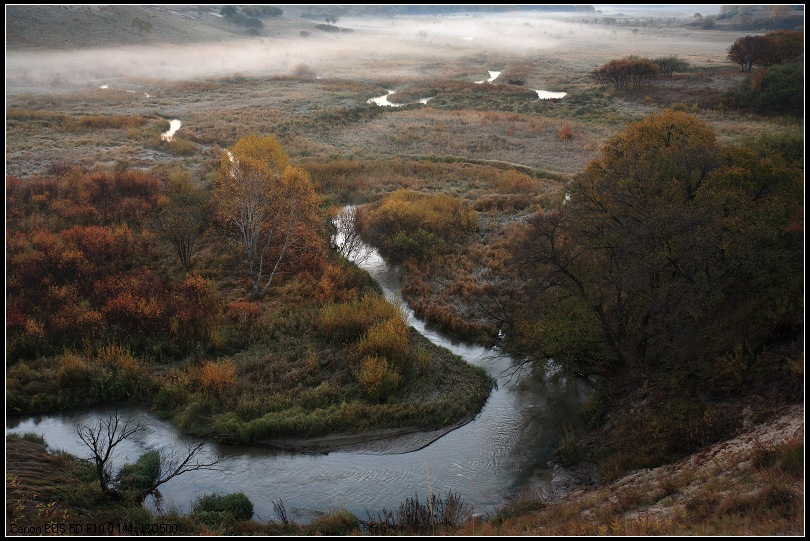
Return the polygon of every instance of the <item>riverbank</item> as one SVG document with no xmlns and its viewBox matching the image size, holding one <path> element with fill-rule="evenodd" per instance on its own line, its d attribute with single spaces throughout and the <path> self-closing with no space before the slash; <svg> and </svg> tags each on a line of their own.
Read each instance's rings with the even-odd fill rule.
<svg viewBox="0 0 810 541">
<path fill-rule="evenodd" d="M 741 407 L 740 411 L 748 416 L 749 422 L 739 434 L 710 446 L 674 463 L 654 468 L 636 470 L 613 482 L 600 484 L 594 483 L 591 466 L 586 465 L 571 469 L 558 468 L 555 472 L 552 491 L 539 491 L 527 487 L 522 498 L 518 498 L 503 511 L 499 519 L 485 524 L 469 524 L 458 533 L 466 534 L 474 531 L 483 535 L 802 535 L 804 531 L 804 405 L 794 404 L 774 409 L 762 423 L 750 424 L 750 408 Z"/>
<path fill-rule="evenodd" d="M 804 491 L 803 472 L 804 406 L 796 403 L 776 409 L 761 423 L 748 425 L 741 433 L 669 465 L 635 471 L 611 483 L 595 484 L 589 465 L 571 469 L 555 468 L 551 492 L 528 486 L 492 520 L 475 519 L 460 527 L 455 534 L 471 535 L 801 535 L 804 530 Z M 192 517 L 174 512 L 154 516 L 145 508 L 101 497 L 90 465 L 68 454 L 49 452 L 38 437 L 13 435 L 6 440 L 7 533 L 43 534 L 46 524 L 112 524 L 115 528 L 158 521 L 173 525 L 179 533 L 284 533 L 286 527 L 290 533 L 357 534 L 362 521 L 343 511 L 326 514 L 306 526 L 276 522 L 265 524 L 249 521 L 233 522 L 211 531 Z"/>
<path fill-rule="evenodd" d="M 403 454 L 417 451 L 431 444 L 440 438 L 472 421 L 474 417 L 468 416 L 455 423 L 433 430 L 427 430 L 417 427 L 406 427 L 378 430 L 363 434 L 333 434 L 321 437 L 311 438 L 296 438 L 268 439 L 257 442 L 258 445 L 285 450 L 290 452 L 318 454 L 338 451 L 349 452 L 360 452 L 374 454 Z"/>
</svg>

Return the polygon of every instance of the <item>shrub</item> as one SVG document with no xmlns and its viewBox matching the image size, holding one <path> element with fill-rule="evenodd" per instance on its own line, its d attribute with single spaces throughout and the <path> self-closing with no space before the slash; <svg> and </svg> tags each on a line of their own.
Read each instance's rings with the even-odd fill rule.
<svg viewBox="0 0 810 541">
<path fill-rule="evenodd" d="M 792 163 L 801 162 L 804 156 L 804 144 L 802 135 L 798 134 L 784 133 L 763 133 L 748 145 L 763 156 L 769 156 L 780 153 L 785 160 Z"/>
<path fill-rule="evenodd" d="M 510 170 L 497 175 L 495 182 L 495 190 L 500 193 L 505 194 L 535 194 L 539 192 L 541 188 L 541 182 L 527 175 L 514 170 Z"/>
<path fill-rule="evenodd" d="M 464 200 L 442 194 L 428 195 L 408 190 L 398 190 L 369 210 L 362 213 L 359 217 L 361 232 L 386 255 L 400 261 L 412 258 L 427 260 L 452 246 L 461 244 L 467 236 L 478 230 L 478 221 L 474 212 Z"/>
<path fill-rule="evenodd" d="M 369 397 L 378 402 L 384 402 L 397 388 L 400 382 L 401 377 L 397 370 L 392 366 L 383 358 L 375 356 L 368 356 L 363 359 L 356 374 L 357 379 L 360 384 Z"/>
<path fill-rule="evenodd" d="M 603 393 L 597 392 L 590 397 L 585 405 L 581 408 L 580 413 L 585 422 L 587 428 L 591 430 L 595 429 L 602 425 L 603 422 L 607 413 L 607 404 Z"/>
<path fill-rule="evenodd" d="M 681 72 L 686 71 L 689 67 L 689 62 L 674 56 L 670 56 L 666 57 L 660 57 L 652 60 L 653 63 L 658 66 L 659 70 L 661 76 L 671 78 L 675 72 Z"/>
<path fill-rule="evenodd" d="M 555 453 L 556 458 L 563 466 L 568 467 L 575 465 L 579 459 L 579 455 L 577 445 L 576 435 L 573 429 L 569 425 L 568 427 L 564 426 L 564 433 L 560 441 L 560 445 L 558 449 Z"/>
<path fill-rule="evenodd" d="M 398 308 L 391 304 L 383 296 L 372 294 L 367 294 L 360 299 L 347 302 L 326 304 L 320 311 L 318 325 L 323 335 L 334 343 L 345 343 L 355 341 L 361 338 L 368 330 L 375 323 L 399 316 Z"/>
<path fill-rule="evenodd" d="M 406 499 L 396 513 L 385 509 L 376 516 L 371 516 L 367 524 L 370 534 L 375 535 L 408 534 L 422 534 L 435 535 L 441 533 L 450 533 L 462 522 L 470 518 L 470 510 L 458 493 L 448 491 L 443 498 L 431 493 L 424 503 L 420 501 L 418 495 Z"/>
<path fill-rule="evenodd" d="M 45 440 L 43 436 L 32 432 L 27 432 L 20 435 L 14 434 L 9 434 L 6 439 L 19 439 L 21 440 L 39 444 L 44 446 L 46 444 Z"/>
<path fill-rule="evenodd" d="M 313 68 L 307 64 L 301 63 L 295 66 L 292 72 L 294 76 L 305 79 L 315 79 L 317 76 L 317 74 Z"/>
<path fill-rule="evenodd" d="M 410 329 L 400 317 L 394 317 L 372 326 L 357 345 L 357 350 L 361 357 L 372 356 L 384 357 L 401 368 L 408 368 L 406 364 L 410 351 Z"/>
<path fill-rule="evenodd" d="M 725 95 L 726 101 L 730 106 L 742 109 L 747 109 L 764 114 L 787 114 L 800 117 L 804 112 L 804 79 L 803 66 L 800 62 L 791 64 L 778 65 L 763 69 L 731 89 Z"/>
<path fill-rule="evenodd" d="M 201 368 L 200 373 L 200 382 L 206 395 L 213 394 L 219 397 L 223 396 L 228 388 L 232 387 L 236 380 L 235 375 L 236 368 L 234 362 L 228 358 L 223 360 L 211 361 L 205 362 Z"/>
<path fill-rule="evenodd" d="M 120 488 L 125 491 L 129 491 L 140 492 L 150 488 L 155 482 L 159 474 L 160 462 L 160 456 L 158 451 L 153 450 L 145 453 L 140 456 L 135 463 L 126 465 L 122 467 L 117 477 L 117 481 Z"/>
<path fill-rule="evenodd" d="M 599 68 L 593 73 L 600 83 L 604 85 L 609 82 L 613 84 L 616 90 L 627 89 L 631 88 L 636 89 L 643 87 L 646 83 L 656 78 L 659 73 L 659 67 L 650 60 L 633 56 L 618 60 L 612 60 Z"/>
<path fill-rule="evenodd" d="M 211 514 L 208 518 L 229 518 L 232 520 L 250 520 L 254 512 L 254 506 L 251 500 L 242 492 L 238 492 L 225 495 L 219 494 L 206 494 L 197 499 L 192 506 L 192 513 L 200 516 L 204 514 Z"/>
<path fill-rule="evenodd" d="M 360 523 L 357 517 L 346 510 L 343 510 L 338 512 L 325 515 L 318 518 L 306 526 L 306 531 L 311 533 L 311 535 L 325 535 L 329 536 L 342 535 L 350 535 L 358 530 Z"/>
<path fill-rule="evenodd" d="M 570 124 L 564 123 L 558 131 L 558 139 L 562 141 L 566 141 L 575 138 L 575 133 Z"/>
<path fill-rule="evenodd" d="M 198 151 L 197 145 L 189 140 L 175 135 L 168 143 L 169 150 L 172 155 L 179 156 L 194 156 Z"/>
</svg>

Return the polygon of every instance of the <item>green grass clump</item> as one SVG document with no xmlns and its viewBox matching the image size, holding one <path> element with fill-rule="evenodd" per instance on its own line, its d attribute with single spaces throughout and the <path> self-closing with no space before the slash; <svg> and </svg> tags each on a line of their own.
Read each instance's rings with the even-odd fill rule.
<svg viewBox="0 0 810 541">
<path fill-rule="evenodd" d="M 333 343 L 345 343 L 355 341 L 361 338 L 374 324 L 394 318 L 399 316 L 399 310 L 380 295 L 367 294 L 359 299 L 347 302 L 331 303 L 326 305 L 321 309 L 318 320 L 318 325 L 322 334 Z"/>
<path fill-rule="evenodd" d="M 220 516 L 226 516 L 233 520 L 248 520 L 252 518 L 254 511 L 254 506 L 252 502 L 244 493 L 239 492 L 225 495 L 219 494 L 206 494 L 198 498 L 194 503 L 192 507 L 192 514 L 200 515 L 207 513 L 209 518 Z"/>
</svg>

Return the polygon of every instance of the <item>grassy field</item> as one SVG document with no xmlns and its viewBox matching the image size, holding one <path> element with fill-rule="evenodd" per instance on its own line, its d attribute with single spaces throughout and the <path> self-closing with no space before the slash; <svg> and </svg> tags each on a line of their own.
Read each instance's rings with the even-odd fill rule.
<svg viewBox="0 0 810 541">
<path fill-rule="evenodd" d="M 34 183 L 80 164 L 87 172 L 137 169 L 164 177 L 167 171 L 187 170 L 199 186 L 207 186 L 217 174 L 223 149 L 251 133 L 276 135 L 294 164 L 307 169 L 326 205 L 377 203 L 398 189 L 448 195 L 475 211 L 478 226 L 473 233 L 432 260 L 408 264 L 403 294 L 420 316 L 454 333 L 487 342 L 496 333 L 475 301 L 489 270 L 504 265 L 503 245 L 512 224 L 527 220 L 533 212 L 562 205 L 568 183 L 598 156 L 603 143 L 635 121 L 670 108 L 692 113 L 716 132 L 722 144 L 745 143 L 766 133 L 803 138 L 802 118 L 750 114 L 728 108 L 723 94 L 746 77 L 726 56 L 730 44 L 751 32 L 729 24 L 703 29 L 691 19 L 641 18 L 609 23 L 593 15 L 482 14 L 412 17 L 371 17 L 357 12 L 289 6 L 280 17 L 266 17 L 254 32 L 227 20 L 212 6 L 8 6 L 7 11 L 6 128 L 6 173 Z M 310 437 L 349 430 L 359 432 L 402 426 L 423 429 L 458 421 L 481 407 L 490 383 L 479 371 L 462 370 L 459 360 L 436 350 L 412 332 L 406 343 L 409 378 L 386 395 L 393 374 L 370 380 L 376 352 L 358 336 L 342 339 L 329 317 L 343 309 L 312 302 L 318 288 L 311 282 L 290 280 L 259 308 L 244 302 L 244 278 L 222 269 L 234 256 L 222 253 L 215 237 L 207 238 L 195 258 L 195 270 L 215 282 L 224 299 L 243 310 L 224 323 L 216 361 L 196 354 L 167 366 L 125 350 L 69 350 L 7 367 L 7 406 L 18 412 L 50 411 L 124 397 L 153 404 L 187 432 L 203 435 L 227 433 L 237 443 L 265 442 L 278 437 Z M 648 499 L 636 489 L 623 491 L 614 507 L 596 509 L 597 521 L 575 525 L 595 502 L 576 502 L 563 507 L 541 505 L 527 518 L 505 518 L 485 531 L 496 534 L 715 533 L 784 533 L 796 530 L 795 471 L 784 471 L 779 458 L 758 467 L 749 477 L 773 479 L 765 489 L 752 485 L 750 497 L 726 498 L 730 486 L 723 481 L 686 503 L 687 513 L 662 526 L 626 515 Z M 91 517 L 124 516 L 147 520 L 143 510 L 113 507 L 92 497 L 87 471 L 66 457 L 47 455 L 35 442 L 22 440 L 11 443 L 20 480 L 55 466 L 70 478 L 46 478 L 41 484 L 19 485 L 9 476 L 7 515 L 43 525 L 57 515 L 72 516 L 78 506 L 65 492 L 71 483 L 92 504 Z M 631 54 L 651 58 L 675 55 L 689 62 L 690 69 L 636 90 L 603 89 L 591 75 L 596 67 Z M 730 521 L 745 512 L 766 516 L 775 526 L 730 528 Z M 401 107 L 379 107 L 367 101 L 391 90 Z M 90 393 L 53 385 L 77 378 L 87 382 Z M 535 90 L 568 92 L 562 100 L 537 100 Z M 174 118 L 183 124 L 171 142 L 161 138 Z M 325 15 L 339 16 L 336 32 L 322 30 Z M 668 481 L 672 494 L 693 480 L 675 477 Z M 186 273 L 175 263 L 166 265 L 171 280 Z M 692 517 L 704 517 L 705 528 L 684 526 Z M 502 72 L 493 84 L 478 84 L 491 71 Z M 164 247 L 153 252 L 164 264 L 172 255 Z M 772 452 L 790 457 L 796 450 L 787 445 Z M 243 523 L 227 533 L 256 533 Z M 366 321 L 364 333 L 383 322 Z M 188 523 L 188 532 L 207 532 Z"/>
<path fill-rule="evenodd" d="M 675 105 L 688 107 L 711 124 L 724 140 L 735 141 L 756 133 L 784 129 L 784 122 L 713 110 L 720 93 L 743 78 L 736 67 L 726 59 L 726 49 L 739 36 L 732 32 L 674 28 L 638 29 L 542 19 L 478 21 L 450 20 L 444 29 L 431 19 L 345 20 L 358 30 L 347 37 L 297 35 L 298 21 L 286 16 L 267 23 L 286 37 L 239 38 L 200 48 L 188 44 L 195 39 L 224 39 L 210 33 L 224 24 L 211 14 L 209 20 L 181 10 L 185 20 L 195 21 L 170 49 L 151 42 L 114 51 L 74 49 L 48 54 L 15 44 L 9 56 L 7 109 L 15 112 L 7 123 L 7 158 L 10 173 L 25 175 L 42 171 L 48 164 L 65 159 L 65 149 L 70 149 L 70 160 L 107 166 L 120 159 L 145 169 L 157 162 L 178 161 L 197 168 L 221 148 L 250 133 L 276 133 L 292 157 L 315 157 L 320 160 L 349 155 L 361 158 L 425 155 L 501 160 L 571 175 L 577 173 L 594 157 L 605 138 L 645 115 Z M 675 54 L 691 63 L 691 72 L 638 91 L 615 93 L 601 90 L 590 75 L 595 66 L 633 53 L 652 57 Z M 65 127 L 85 115 L 140 115 L 149 120 L 139 127 L 72 130 Z M 381 109 L 365 102 L 392 89 L 434 99 L 429 104 Z M 155 137 L 172 117 L 184 122 L 174 149 Z M 489 70 L 502 70 L 501 82 L 519 76 L 522 85 L 475 85 Z M 569 92 L 564 100 L 535 100 L 531 88 Z M 68 8 L 84 16 L 110 17 L 103 8 Z M 175 24 L 179 15 L 160 12 L 153 19 Z M 560 142 L 558 132 L 566 123 L 576 136 Z M 118 22 L 131 17 L 125 8 L 110 7 Z M 509 31 L 510 39 L 497 42 L 491 38 L 500 30 Z M 458 35 L 465 30 L 477 35 L 471 42 Z M 306 64 L 308 76 L 293 75 Z M 21 15 L 11 22 L 32 20 Z"/>
</svg>

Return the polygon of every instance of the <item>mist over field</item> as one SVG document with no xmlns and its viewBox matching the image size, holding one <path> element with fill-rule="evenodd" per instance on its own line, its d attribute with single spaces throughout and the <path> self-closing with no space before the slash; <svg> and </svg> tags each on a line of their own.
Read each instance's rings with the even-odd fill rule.
<svg viewBox="0 0 810 541">
<path fill-rule="evenodd" d="M 792 535 L 804 532 L 804 5 L 73 5 L 6 5 L 6 379 L 7 533 L 47 533 L 55 518 L 118 526 L 118 534 L 237 535 Z M 206 461 L 161 479 L 166 464 L 190 441 L 187 457 Z"/>
<path fill-rule="evenodd" d="M 8 51 L 6 57 L 6 84 L 11 89 L 43 85 L 58 88 L 68 85 L 99 85 L 122 79 L 133 81 L 155 79 L 170 81 L 232 75 L 281 75 L 289 73 L 300 64 L 307 64 L 321 77 L 358 77 L 369 78 L 401 75 L 404 66 L 393 66 L 394 61 L 422 62 L 449 62 L 456 56 L 483 53 L 522 55 L 554 51 L 561 55 L 587 46 L 595 40 L 617 39 L 616 30 L 560 20 L 546 14 L 516 12 L 510 13 L 385 18 L 357 17 L 340 18 L 337 27 L 351 31 L 328 33 L 313 30 L 309 36 L 239 38 L 227 42 L 181 45 L 174 44 L 67 50 L 48 52 Z"/>
<path fill-rule="evenodd" d="M 332 76 L 340 76 L 344 65 L 361 57 L 366 60 L 415 58 L 489 50 L 508 52 L 552 48 L 559 45 L 561 32 L 574 32 L 575 25 L 526 15 L 518 16 L 501 15 L 487 18 L 462 17 L 437 19 L 431 17 L 400 19 L 373 19 L 363 18 L 340 20 L 341 28 L 352 28 L 355 32 L 336 35 L 327 34 L 285 39 L 259 38 L 241 39 L 222 44 L 118 47 L 114 48 L 47 52 L 8 52 L 6 60 L 6 79 L 9 86 L 36 84 L 58 85 L 108 81 L 121 78 L 178 80 L 234 74 L 275 75 L 287 73 L 300 63 L 307 63 L 317 71 Z"/>
</svg>

